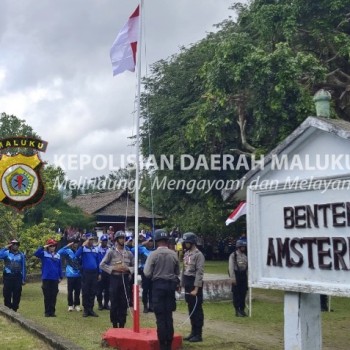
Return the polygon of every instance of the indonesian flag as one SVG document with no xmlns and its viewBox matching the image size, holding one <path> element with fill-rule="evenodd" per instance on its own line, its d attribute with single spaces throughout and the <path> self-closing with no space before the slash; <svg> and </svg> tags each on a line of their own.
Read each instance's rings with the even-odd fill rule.
<svg viewBox="0 0 350 350">
<path fill-rule="evenodd" d="M 226 226 L 234 222 L 239 218 L 244 215 L 246 215 L 246 202 L 244 201 L 242 201 L 238 206 L 230 215 L 227 219 L 226 222 Z"/>
<path fill-rule="evenodd" d="M 127 70 L 134 72 L 135 71 L 137 46 L 139 31 L 139 24 L 140 20 L 139 11 L 139 5 L 118 34 L 111 48 L 110 52 L 110 56 L 112 64 L 113 72 L 113 76 L 121 73 Z"/>
</svg>

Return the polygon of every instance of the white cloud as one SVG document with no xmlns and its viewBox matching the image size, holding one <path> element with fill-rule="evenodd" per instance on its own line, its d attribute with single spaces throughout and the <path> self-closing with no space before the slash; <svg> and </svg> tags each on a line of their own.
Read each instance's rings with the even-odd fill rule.
<svg viewBox="0 0 350 350">
<path fill-rule="evenodd" d="M 27 122 L 43 139 L 49 142 L 47 153 L 42 157 L 52 163 L 56 155 L 71 154 L 112 154 L 118 156 L 136 152 L 128 138 L 135 133 L 134 101 L 136 92 L 136 81 L 135 74 L 128 72 L 113 78 L 109 55 L 109 49 L 117 34 L 137 5 L 139 1 L 105 0 L 63 0 L 59 1 L 45 0 L 1 0 L 0 5 L 0 113 L 13 114 Z M 205 37 L 206 33 L 213 30 L 213 24 L 220 22 L 233 13 L 228 10 L 232 0 L 154 0 L 145 2 L 145 39 L 147 58 L 143 57 L 143 62 L 149 64 L 161 59 L 165 59 L 178 51 L 179 47 L 193 43 Z M 69 176 L 77 176 L 78 171 L 68 172 Z M 89 169 L 86 173 L 93 176 L 93 169 Z"/>
</svg>

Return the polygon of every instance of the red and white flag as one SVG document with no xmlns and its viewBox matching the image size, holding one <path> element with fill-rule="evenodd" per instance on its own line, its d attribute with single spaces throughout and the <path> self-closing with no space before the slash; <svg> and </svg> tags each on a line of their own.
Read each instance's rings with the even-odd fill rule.
<svg viewBox="0 0 350 350">
<path fill-rule="evenodd" d="M 246 203 L 247 202 L 243 201 L 238 205 L 238 207 L 234 209 L 234 210 L 227 219 L 226 222 L 226 226 L 234 222 L 239 218 L 244 215 L 246 215 Z"/>
<path fill-rule="evenodd" d="M 136 59 L 137 45 L 139 33 L 140 18 L 139 11 L 139 5 L 118 34 L 111 48 L 110 52 L 110 56 L 112 64 L 113 72 L 113 76 L 121 73 L 127 70 L 134 72 L 135 71 Z"/>
</svg>

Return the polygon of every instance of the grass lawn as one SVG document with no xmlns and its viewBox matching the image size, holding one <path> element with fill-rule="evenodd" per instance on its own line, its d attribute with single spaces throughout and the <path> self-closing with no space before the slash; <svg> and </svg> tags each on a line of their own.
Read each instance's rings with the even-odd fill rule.
<svg viewBox="0 0 350 350">
<path fill-rule="evenodd" d="M 16 323 L 9 320 L 5 317 L 0 317 L 1 341 L 1 350 L 30 350 L 34 349 L 39 350 L 46 350 L 51 349 L 47 344 L 41 341 L 33 335 L 26 331 L 21 326 Z"/>
<path fill-rule="evenodd" d="M 206 261 L 205 263 L 205 267 L 204 271 L 205 273 L 216 274 L 224 274 L 228 275 L 228 262 L 226 261 L 217 261 L 212 260 L 210 261 Z"/>
<path fill-rule="evenodd" d="M 184 342 L 183 350 L 198 349 L 211 350 L 217 348 L 221 350 L 279 350 L 283 348 L 283 292 L 279 291 L 253 289 L 253 318 L 236 318 L 233 313 L 233 307 L 231 301 L 211 302 L 205 302 L 203 306 L 205 317 L 204 342 L 193 344 Z M 108 311 L 97 311 L 100 317 L 96 318 L 91 317 L 83 318 L 81 312 L 67 312 L 66 294 L 59 293 L 57 304 L 57 318 L 44 318 L 43 298 L 40 283 L 29 283 L 23 289 L 23 294 L 19 312 L 25 317 L 68 339 L 87 350 L 100 348 L 102 334 L 111 327 Z M 336 311 L 328 313 L 322 313 L 323 350 L 344 350 L 349 349 L 348 329 L 350 328 L 350 304 L 348 298 L 332 298 L 332 308 Z M 177 310 L 174 315 L 174 321 L 175 331 L 185 336 L 190 329 L 190 325 L 187 321 L 187 308 L 184 301 L 178 301 Z M 155 318 L 153 314 L 141 314 L 141 327 L 155 327 Z M 222 271 L 224 264 L 214 262 L 212 266 L 213 270 Z M 127 327 L 132 327 L 132 321 L 130 313 L 127 320 Z M 10 347 L 7 349 L 30 349 L 30 347 Z M 32 349 L 43 349 L 36 345 Z M 1 330 L 2 338 L 5 333 Z"/>
</svg>

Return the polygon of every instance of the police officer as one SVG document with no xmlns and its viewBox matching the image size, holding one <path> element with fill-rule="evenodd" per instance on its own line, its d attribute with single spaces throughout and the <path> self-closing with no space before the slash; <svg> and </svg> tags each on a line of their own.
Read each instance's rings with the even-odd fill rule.
<svg viewBox="0 0 350 350">
<path fill-rule="evenodd" d="M 0 259 L 4 259 L 3 280 L 3 287 L 4 305 L 12 310 L 17 311 L 20 302 L 22 287 L 25 283 L 26 275 L 26 261 L 25 257 L 23 253 L 19 251 L 20 242 L 14 239 L 6 246 L 0 250 Z"/>
<path fill-rule="evenodd" d="M 154 239 L 158 248 L 150 254 L 145 263 L 144 272 L 145 276 L 152 279 L 152 293 L 153 309 L 156 317 L 157 325 L 157 335 L 160 346 L 160 350 L 171 350 L 174 332 L 172 312 L 176 309 L 175 291 L 179 288 L 179 273 L 180 275 L 179 261 L 176 252 L 168 248 L 168 235 L 166 231 L 162 229 L 157 229 L 154 234 Z"/>
<path fill-rule="evenodd" d="M 247 276 L 248 262 L 246 251 L 247 242 L 244 240 L 237 240 L 236 245 L 236 251 L 232 253 L 229 257 L 229 275 L 232 280 L 232 284 L 233 302 L 236 312 L 236 317 L 246 317 L 247 315 L 245 312 L 245 303 L 246 295 L 248 288 L 248 280 Z"/>
<path fill-rule="evenodd" d="M 110 275 L 110 291 L 109 295 L 111 304 L 110 309 L 110 319 L 114 328 L 124 328 L 126 322 L 129 294 L 130 294 L 129 283 L 129 279 L 133 270 L 134 262 L 134 257 L 131 251 L 125 249 L 125 233 L 122 231 L 117 231 L 114 236 L 115 243 L 114 247 L 107 252 L 100 264 L 100 268 Z"/>
<path fill-rule="evenodd" d="M 183 243 L 185 252 L 184 257 L 184 261 L 181 285 L 185 288 L 185 299 L 188 306 L 188 310 L 190 317 L 192 329 L 190 335 L 189 335 L 183 339 L 191 342 L 202 342 L 202 330 L 204 322 L 204 315 L 202 306 L 203 302 L 203 280 L 205 257 L 197 247 L 197 237 L 193 232 L 188 232 L 183 235 Z"/>
</svg>

